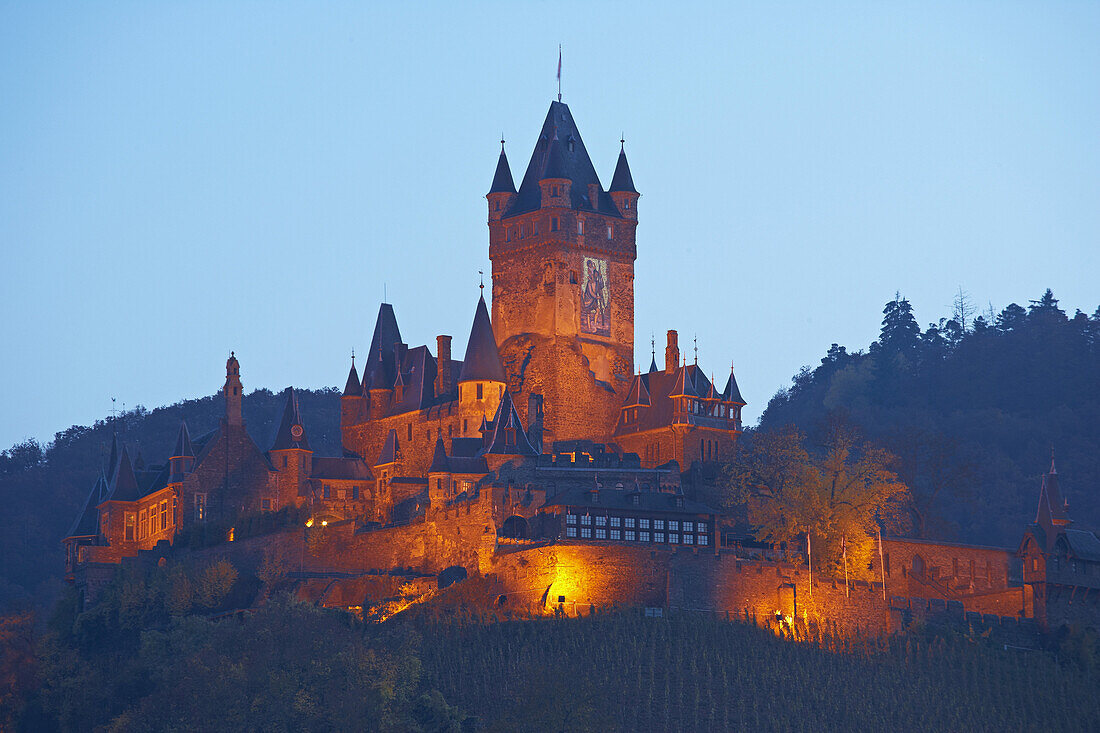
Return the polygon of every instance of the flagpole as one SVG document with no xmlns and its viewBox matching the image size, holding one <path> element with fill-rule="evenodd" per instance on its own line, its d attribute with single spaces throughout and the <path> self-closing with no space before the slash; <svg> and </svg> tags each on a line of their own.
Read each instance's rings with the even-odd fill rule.
<svg viewBox="0 0 1100 733">
<path fill-rule="evenodd" d="M 561 87 L 561 77 L 562 57 L 561 44 L 559 44 L 559 59 L 557 71 L 557 76 L 558 92 L 557 97 L 559 104 L 562 98 Z"/>
<path fill-rule="evenodd" d="M 809 579 L 809 595 L 812 600 L 812 562 L 811 547 L 810 534 L 807 530 L 807 556 Z"/>
</svg>

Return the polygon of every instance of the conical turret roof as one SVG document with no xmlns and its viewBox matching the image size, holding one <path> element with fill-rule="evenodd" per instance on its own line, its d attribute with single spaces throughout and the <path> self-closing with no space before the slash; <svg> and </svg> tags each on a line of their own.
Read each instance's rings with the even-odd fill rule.
<svg viewBox="0 0 1100 733">
<path fill-rule="evenodd" d="M 691 379 L 688 376 L 686 366 L 682 365 L 678 369 L 675 375 L 672 389 L 669 394 L 670 397 L 689 396 L 698 396 Z"/>
<path fill-rule="evenodd" d="M 635 189 L 625 151 L 625 146 L 620 151 L 612 181 L 608 192 L 621 192 L 638 193 Z"/>
<path fill-rule="evenodd" d="M 731 366 L 731 372 L 724 390 L 723 389 L 722 398 L 724 401 L 742 405 L 746 404 L 740 392 Z"/>
<path fill-rule="evenodd" d="M 650 394 L 644 380 L 641 375 L 636 375 L 631 385 L 629 394 L 623 407 L 646 406 L 651 406 L 651 401 Z"/>
<path fill-rule="evenodd" d="M 651 359 L 651 363 L 650 367 L 648 371 L 650 373 L 654 373 L 658 371 L 658 368 L 655 361 L 655 355 Z"/>
<path fill-rule="evenodd" d="M 186 422 L 181 420 L 176 443 L 171 457 L 194 457 L 195 455 L 187 427 Z"/>
<path fill-rule="evenodd" d="M 343 396 L 361 396 L 363 392 L 360 379 L 354 363 L 352 363 L 343 393 Z"/>
<path fill-rule="evenodd" d="M 118 462 L 110 488 L 110 492 L 107 498 L 113 501 L 134 501 L 140 498 L 141 492 L 128 451 L 124 445 L 120 452 Z"/>
<path fill-rule="evenodd" d="M 503 141 L 502 140 L 501 150 L 489 194 L 498 193 L 514 193 L 516 192 L 509 164 L 505 153 Z"/>
<path fill-rule="evenodd" d="M 113 480 L 114 474 L 117 467 L 119 452 L 119 445 L 117 433 L 112 434 L 112 442 L 105 470 L 106 479 L 108 483 Z"/>
<path fill-rule="evenodd" d="M 311 451 L 299 410 L 298 400 L 294 389 L 290 387 L 287 391 L 287 399 L 284 409 L 280 426 L 276 435 L 272 450 L 296 449 Z"/>
<path fill-rule="evenodd" d="M 379 309 L 365 368 L 371 370 L 371 387 L 376 388 L 388 388 L 394 381 L 396 370 L 396 362 L 394 346 L 402 341 L 392 304 L 382 303 Z M 379 378 L 377 370 L 381 370 L 383 377 Z"/>
<path fill-rule="evenodd" d="M 98 507 L 109 490 L 105 476 L 101 473 L 94 485 L 74 523 L 66 536 L 71 537 L 82 537 L 95 536 L 98 532 Z"/>
<path fill-rule="evenodd" d="M 484 298 L 482 295 L 478 302 L 458 382 L 475 381 L 494 381 L 503 383 L 507 382 Z"/>
<path fill-rule="evenodd" d="M 439 435 L 435 444 L 432 461 L 428 470 L 428 474 L 435 473 L 445 473 L 450 472 L 450 467 L 443 440 Z"/>
<path fill-rule="evenodd" d="M 523 425 L 515 406 L 510 393 L 506 390 L 497 409 L 492 425 L 488 429 L 488 433 L 485 437 L 486 447 L 483 452 L 494 454 L 535 456 L 539 453 L 532 445 L 528 439 Z"/>
</svg>

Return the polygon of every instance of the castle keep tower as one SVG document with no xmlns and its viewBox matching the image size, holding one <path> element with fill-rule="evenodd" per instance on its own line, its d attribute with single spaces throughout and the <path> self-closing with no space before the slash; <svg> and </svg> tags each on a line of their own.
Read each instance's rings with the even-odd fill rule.
<svg viewBox="0 0 1100 733">
<path fill-rule="evenodd" d="M 509 381 L 509 392 L 545 395 L 544 431 L 547 441 L 610 435 L 633 374 L 635 233 L 637 197 L 624 150 L 620 154 L 610 190 L 604 191 L 567 105 L 552 101 L 519 190 L 515 190 L 503 145 L 488 198 L 493 297 L 492 321 Z M 527 399 L 515 399 L 517 406 L 527 406 Z"/>
</svg>

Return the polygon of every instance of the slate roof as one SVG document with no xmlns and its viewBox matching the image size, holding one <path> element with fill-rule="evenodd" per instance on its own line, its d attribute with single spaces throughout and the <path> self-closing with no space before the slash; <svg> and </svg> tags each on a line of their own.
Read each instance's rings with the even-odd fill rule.
<svg viewBox="0 0 1100 733">
<path fill-rule="evenodd" d="M 289 387 L 287 391 L 287 399 L 284 409 L 281 422 L 271 450 L 293 449 L 311 450 L 300 413 L 297 396 L 293 388 Z M 294 427 L 300 428 L 300 436 L 294 436 Z"/>
<path fill-rule="evenodd" d="M 731 366 L 731 371 L 725 387 L 722 393 L 722 399 L 728 402 L 736 403 L 743 406 L 747 404 L 741 395 Z"/>
<path fill-rule="evenodd" d="M 312 461 L 312 469 L 311 478 L 318 479 L 347 480 L 355 480 L 368 481 L 373 480 L 373 475 L 367 463 L 358 457 L 314 457 Z"/>
<path fill-rule="evenodd" d="M 171 457 L 195 457 L 195 452 L 189 434 L 187 427 L 186 422 L 181 420 L 176 443 Z"/>
<path fill-rule="evenodd" d="M 361 382 L 353 361 L 351 366 L 345 387 L 343 392 L 343 396 L 361 396 L 363 391 Z"/>
<path fill-rule="evenodd" d="M 536 456 L 540 453 L 533 447 L 528 438 L 512 399 L 511 393 L 505 390 L 493 420 L 488 426 L 488 429 L 483 437 L 485 444 L 484 454 Z"/>
<path fill-rule="evenodd" d="M 120 452 L 118 461 L 106 500 L 117 501 L 135 501 L 141 498 L 143 493 L 137 479 L 127 448 L 123 446 Z"/>
<path fill-rule="evenodd" d="M 400 456 L 400 449 L 395 428 L 391 429 L 388 434 L 378 460 L 374 465 L 378 466 L 390 464 L 396 462 Z"/>
<path fill-rule="evenodd" d="M 620 151 L 612 180 L 609 189 L 610 192 L 623 192 L 638 193 L 634 186 L 625 151 L 625 147 L 622 147 Z"/>
<path fill-rule="evenodd" d="M 645 384 L 640 375 L 636 375 L 631 385 L 624 407 L 642 406 L 643 405 L 648 406 L 652 405 L 648 389 Z"/>
<path fill-rule="evenodd" d="M 476 309 L 458 382 L 482 380 L 506 383 L 507 381 L 498 350 L 483 294 L 479 299 Z"/>
<path fill-rule="evenodd" d="M 392 305 L 387 303 L 382 303 L 379 309 L 365 368 L 370 374 L 370 384 L 363 383 L 365 387 L 391 387 L 396 375 L 396 359 L 393 346 L 402 342 L 400 333 Z"/>
<path fill-rule="evenodd" d="M 108 492 L 107 480 L 102 473 L 95 483 L 91 491 L 86 498 L 81 510 L 67 534 L 67 538 L 94 536 L 98 535 L 98 507 Z"/>
<path fill-rule="evenodd" d="M 621 214 L 611 198 L 603 189 L 567 104 L 555 101 L 550 106 L 517 195 L 503 218 L 510 217 L 539 209 L 541 205 L 541 192 L 539 181 L 549 178 L 563 178 L 571 181 L 571 209 L 595 211 L 606 215 L 621 218 Z M 600 186 L 596 202 L 588 201 L 588 184 Z"/>
<path fill-rule="evenodd" d="M 488 193 L 515 193 L 516 191 L 502 140 L 501 149 L 491 187 Z"/>
<path fill-rule="evenodd" d="M 1065 529 L 1065 535 L 1072 553 L 1077 557 L 1085 560 L 1100 561 L 1100 539 L 1094 533 L 1085 530 Z"/>
<path fill-rule="evenodd" d="M 112 442 L 110 452 L 105 470 L 106 479 L 108 483 L 113 480 L 114 474 L 117 467 L 119 451 L 119 446 L 117 433 L 112 435 Z"/>
<path fill-rule="evenodd" d="M 445 447 L 441 435 L 435 443 L 432 460 L 427 473 L 449 472 L 450 469 Z"/>
<path fill-rule="evenodd" d="M 1052 465 L 1052 471 L 1043 475 L 1038 508 L 1035 522 L 1043 526 L 1060 525 L 1068 524 L 1070 521 L 1065 512 L 1065 505 L 1060 493 L 1057 474 Z"/>
</svg>

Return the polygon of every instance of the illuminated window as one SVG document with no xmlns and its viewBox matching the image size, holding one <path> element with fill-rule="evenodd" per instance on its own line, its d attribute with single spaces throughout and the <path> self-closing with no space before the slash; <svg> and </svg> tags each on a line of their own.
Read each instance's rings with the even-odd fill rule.
<svg viewBox="0 0 1100 733">
<path fill-rule="evenodd" d="M 621 530 L 615 529 L 610 529 L 610 540 L 621 540 Z"/>
<path fill-rule="evenodd" d="M 697 539 L 697 545 L 708 545 L 709 541 L 707 535 L 699 535 Z"/>
<path fill-rule="evenodd" d="M 663 543 L 665 540 L 665 534 L 662 532 L 654 532 L 654 542 L 659 543 Z"/>
<path fill-rule="evenodd" d="M 610 517 L 610 527 L 619 527 L 621 524 L 621 518 L 617 516 Z"/>
<path fill-rule="evenodd" d="M 640 529 L 650 529 L 650 520 L 646 518 L 642 518 L 638 520 L 638 525 Z"/>
<path fill-rule="evenodd" d="M 172 525 L 174 526 L 178 525 L 178 498 L 174 495 L 171 500 L 172 511 L 171 516 Z"/>
<path fill-rule="evenodd" d="M 592 525 L 592 517 L 588 514 L 581 516 L 581 525 Z"/>
<path fill-rule="evenodd" d="M 566 524 L 577 524 L 577 515 L 573 514 L 567 514 L 566 519 Z"/>
<path fill-rule="evenodd" d="M 591 538 L 591 529 L 586 527 L 581 527 L 581 538 Z"/>
<path fill-rule="evenodd" d="M 566 532 L 566 537 L 577 537 L 577 531 L 576 527 L 567 527 Z"/>
<path fill-rule="evenodd" d="M 612 241 L 613 237 L 613 229 L 612 225 L 608 225 L 607 228 L 607 239 Z"/>
<path fill-rule="evenodd" d="M 607 539 L 607 529 L 595 529 L 595 539 Z"/>
<path fill-rule="evenodd" d="M 679 543 L 679 535 L 670 533 L 668 536 L 668 540 L 670 544 L 675 544 Z"/>
<path fill-rule="evenodd" d="M 670 520 L 668 523 L 668 529 L 672 531 L 679 531 L 679 522 L 675 520 Z"/>
<path fill-rule="evenodd" d="M 683 524 L 683 531 L 690 532 L 694 531 L 694 527 L 693 522 L 685 521 Z M 674 529 L 676 527 L 671 527 Z"/>
<path fill-rule="evenodd" d="M 650 542 L 650 533 L 647 531 L 639 531 L 639 542 Z"/>
<path fill-rule="evenodd" d="M 694 544 L 694 536 L 686 533 L 683 537 L 683 544 Z"/>
<path fill-rule="evenodd" d="M 207 512 L 206 509 L 206 501 L 207 497 L 205 493 L 196 493 L 194 496 L 194 501 L 195 521 L 205 521 Z"/>
<path fill-rule="evenodd" d="M 595 516 L 595 522 L 596 526 L 607 526 L 607 516 Z"/>
<path fill-rule="evenodd" d="M 636 537 L 636 534 L 634 530 L 625 530 L 625 539 L 628 541 L 635 541 Z"/>
<path fill-rule="evenodd" d="M 635 519 L 632 517 L 628 517 L 624 519 L 625 527 L 632 528 L 635 526 Z"/>
<path fill-rule="evenodd" d="M 665 527 L 665 521 L 661 519 L 654 519 L 653 522 L 653 528 L 656 530 L 663 530 Z"/>
<path fill-rule="evenodd" d="M 136 525 L 136 518 L 134 513 L 130 512 L 124 514 L 125 537 L 125 541 L 135 541 Z"/>
<path fill-rule="evenodd" d="M 584 234 L 584 223 L 583 219 L 577 219 L 577 234 Z"/>
<path fill-rule="evenodd" d="M 625 209 L 629 209 L 630 207 L 630 203 L 629 199 L 624 199 L 623 204 L 623 208 Z"/>
</svg>

